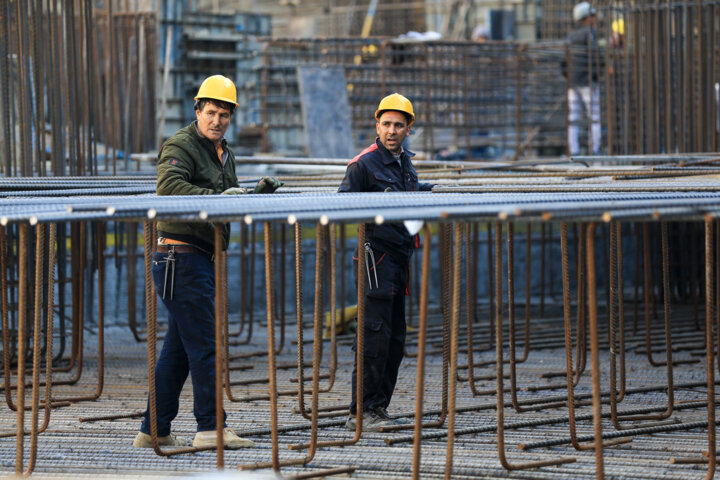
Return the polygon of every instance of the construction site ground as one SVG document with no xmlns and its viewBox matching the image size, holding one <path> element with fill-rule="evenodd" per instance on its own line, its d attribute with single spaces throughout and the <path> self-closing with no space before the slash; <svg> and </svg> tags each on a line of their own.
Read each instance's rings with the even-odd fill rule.
<svg viewBox="0 0 720 480">
<path fill-rule="evenodd" d="M 138 449 L 131 446 L 140 424 L 139 418 L 94 422 L 79 422 L 80 417 L 142 412 L 147 400 L 147 344 L 136 342 L 127 328 L 116 324 L 106 329 L 106 366 L 104 391 L 97 402 L 82 402 L 53 410 L 48 430 L 40 435 L 37 465 L 33 478 L 161 478 L 181 476 L 205 478 L 216 469 L 216 453 L 209 451 L 162 458 L 149 449 Z M 496 431 L 455 437 L 452 478 L 581 479 L 595 478 L 595 453 L 591 450 L 577 451 L 568 445 L 520 451 L 517 444 L 568 437 L 567 407 L 519 412 L 505 407 L 505 423 L 563 417 L 563 422 L 539 427 L 504 430 L 509 462 L 515 463 L 559 457 L 576 457 L 576 462 L 557 466 L 511 472 L 504 469 L 498 459 Z M 605 478 L 685 480 L 704 476 L 706 466 L 671 464 L 670 457 L 699 458 L 708 445 L 706 428 L 633 436 L 632 442 L 604 449 Z M 320 449 L 307 467 L 284 467 L 280 474 L 287 476 L 323 468 L 356 466 L 352 479 L 403 479 L 412 476 L 413 442 L 387 445 L 384 439 L 408 435 L 411 431 L 391 433 L 365 432 L 357 445 Z M 526 362 L 517 365 L 520 400 L 568 394 L 566 388 L 528 392 L 525 387 L 565 383 L 565 376 L 543 379 L 541 373 L 565 370 L 561 312 L 554 308 L 542 318 L 533 319 L 531 332 L 549 337 L 548 348 L 532 348 Z M 225 400 L 228 424 L 242 436 L 248 436 L 256 442 L 255 448 L 225 452 L 225 475 L 229 478 L 275 478 L 272 472 L 237 472 L 237 465 L 271 460 L 271 435 L 253 435 L 254 431 L 270 428 L 270 413 L 268 401 L 232 402 Z M 668 384 L 665 367 L 650 367 L 644 353 L 635 352 L 645 344 L 642 320 L 634 336 L 631 315 L 627 315 L 627 388 Z M 456 414 L 456 430 L 496 425 L 495 395 L 473 396 L 466 382 L 457 384 L 457 407 L 477 406 L 486 408 Z M 351 338 L 346 336 L 339 341 L 337 379 L 330 393 L 321 394 L 320 406 L 348 405 L 352 364 Z M 71 387 L 58 386 L 53 389 L 54 398 L 94 392 L 97 379 L 97 331 L 86 331 L 85 363 L 80 383 Z M 389 410 L 391 414 L 406 414 L 414 412 L 416 380 L 416 359 L 406 357 L 401 368 L 397 388 Z M 444 478 L 447 438 L 422 440 L 421 478 Z M 428 355 L 425 380 L 425 409 L 440 408 L 442 394 L 441 354 Z M 486 327 L 475 327 L 475 362 L 488 361 L 491 365 L 475 369 L 475 376 L 495 374 L 495 348 L 488 349 L 488 322 L 480 323 Z M 173 425 L 173 433 L 192 439 L 196 425 L 192 412 L 192 386 L 188 380 L 181 398 L 180 412 Z M 704 357 L 676 351 L 675 358 L 697 358 L 699 362 L 675 366 L 675 385 L 705 381 Z M 703 345 L 703 332 L 695 329 L 691 309 L 674 312 L 673 333 L 685 337 L 683 344 Z M 628 394 L 620 405 L 621 410 L 667 405 L 667 391 Z M 307 451 L 290 451 L 288 445 L 309 441 L 309 430 L 279 433 L 280 459 L 303 457 Z M 232 380 L 268 378 L 267 355 L 233 362 L 252 365 L 252 369 L 232 372 Z M 298 407 L 297 397 L 279 396 L 279 426 L 310 423 L 292 410 Z M 16 440 L 13 436 L 0 438 L 0 474 L 10 475 L 14 470 Z M 350 438 L 354 434 L 343 426 L 346 412 L 338 417 L 320 419 L 325 424 L 334 420 L 336 425 L 319 429 L 319 440 Z M 250 345 L 231 347 L 231 354 L 267 350 L 265 328 L 257 327 Z M 277 358 L 278 365 L 297 363 L 296 347 L 291 342 L 296 326 L 288 324 L 285 347 Z M 684 422 L 708 421 L 705 407 L 677 410 L 671 418 Z M 706 400 L 705 388 L 677 388 L 674 403 Z M 281 391 L 296 388 L 297 368 L 278 369 L 278 386 Z M 235 397 L 267 393 L 267 384 L 232 387 Z M 14 431 L 17 415 L 5 406 L 0 412 L 0 423 L 5 431 Z M 601 383 L 607 391 L 609 357 L 606 349 L 601 349 Z M 576 395 L 589 394 L 591 382 L 589 364 L 576 389 Z M 578 421 L 578 435 L 592 435 L 593 427 L 591 420 Z M 518 357 L 523 353 L 522 315 L 518 314 Z M 478 390 L 494 390 L 496 380 L 484 380 L 477 383 Z M 329 364 L 329 342 L 325 342 L 323 372 Z M 662 324 L 658 321 L 652 333 L 662 342 Z M 591 406 L 578 407 L 577 416 L 591 414 Z M 604 432 L 616 431 L 606 417 L 603 421 Z M 653 353 L 656 360 L 665 358 L 663 348 Z M 310 360 L 312 344 L 306 344 L 306 361 Z M 459 365 L 467 365 L 464 352 L 458 356 Z M 306 341 L 312 338 L 312 328 L 305 328 Z M 306 384 L 309 388 L 311 369 L 306 369 Z M 607 342 L 607 333 L 601 333 L 601 342 Z M 460 328 L 460 339 L 465 338 L 464 327 Z M 487 318 L 487 312 L 480 311 L 480 318 Z M 306 407 L 311 395 L 305 395 Z"/>
</svg>

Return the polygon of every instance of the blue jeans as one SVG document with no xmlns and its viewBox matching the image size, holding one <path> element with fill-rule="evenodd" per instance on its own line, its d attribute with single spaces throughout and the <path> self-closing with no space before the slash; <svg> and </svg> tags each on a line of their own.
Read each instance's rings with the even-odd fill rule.
<svg viewBox="0 0 720 480">
<path fill-rule="evenodd" d="M 176 254 L 173 296 L 170 300 L 170 284 L 167 288 L 166 298 L 162 300 L 168 312 L 168 328 L 160 355 L 155 368 L 157 427 L 159 436 L 170 435 L 172 420 L 177 416 L 181 391 L 189 373 L 192 377 L 194 400 L 194 411 L 198 431 L 216 430 L 215 385 L 215 290 L 214 265 L 203 255 L 192 253 Z M 165 263 L 166 253 L 156 253 L 153 260 L 152 271 L 156 290 L 161 298 L 165 279 Z M 142 433 L 150 434 L 149 406 L 144 413 L 141 428 Z"/>
</svg>

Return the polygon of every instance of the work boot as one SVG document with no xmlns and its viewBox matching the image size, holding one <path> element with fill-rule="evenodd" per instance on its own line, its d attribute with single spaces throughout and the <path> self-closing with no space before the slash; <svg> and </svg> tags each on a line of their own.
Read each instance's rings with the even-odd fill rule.
<svg viewBox="0 0 720 480">
<path fill-rule="evenodd" d="M 374 411 L 365 411 L 363 414 L 362 431 L 379 432 L 381 427 L 393 425 L 392 420 L 386 420 L 382 418 Z M 354 431 L 356 428 L 356 415 L 350 414 L 346 422 L 346 428 Z"/>
<path fill-rule="evenodd" d="M 188 442 L 187 438 L 171 434 L 163 437 L 158 437 L 158 444 L 161 446 L 187 446 Z M 151 436 L 142 432 L 139 432 L 133 442 L 133 446 L 137 448 L 152 448 L 152 443 Z"/>
<path fill-rule="evenodd" d="M 378 407 L 374 410 L 377 416 L 387 422 L 391 422 L 392 425 L 407 425 L 411 423 L 409 419 L 402 417 L 398 417 L 390 416 L 387 411 L 384 407 Z"/>
<path fill-rule="evenodd" d="M 239 437 L 232 429 L 226 427 L 223 431 L 223 441 L 225 449 L 231 450 L 243 448 L 254 447 L 255 443 L 251 440 Z M 203 431 L 197 432 L 193 440 L 192 445 L 195 447 L 211 447 L 216 446 L 217 441 L 215 429 L 212 431 Z"/>
</svg>

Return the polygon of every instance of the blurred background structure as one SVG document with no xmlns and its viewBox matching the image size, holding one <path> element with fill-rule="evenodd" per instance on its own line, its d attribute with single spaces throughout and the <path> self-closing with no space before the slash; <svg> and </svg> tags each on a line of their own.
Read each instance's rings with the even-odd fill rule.
<svg viewBox="0 0 720 480">
<path fill-rule="evenodd" d="M 336 69 L 335 82 L 344 82 L 352 115 L 346 121 L 354 150 L 362 147 L 372 135 L 372 113 L 378 98 L 397 89 L 418 104 L 418 121 L 410 145 L 427 159 L 521 159 L 566 154 L 567 104 L 564 70 L 565 38 L 573 28 L 571 1 L 452 1 L 396 2 L 348 0 L 291 0 L 274 2 L 118 1 L 47 4 L 40 2 L 6 2 L 3 6 L 4 37 L 0 78 L 3 88 L 0 166 L 7 175 L 92 174 L 137 169 L 131 155 L 154 151 L 164 139 L 192 118 L 192 96 L 207 72 L 222 72 L 240 85 L 240 107 L 227 138 L 243 154 L 265 153 L 295 156 L 324 156 L 310 149 L 303 109 L 332 108 L 332 99 L 302 97 L 297 78 L 298 69 L 316 66 Z M 672 8 L 654 3 L 598 2 L 597 49 L 586 67 L 598 76 L 604 154 L 633 154 L 714 151 L 719 137 L 717 28 L 714 2 L 687 2 Z M 487 29 L 489 42 L 470 42 L 473 29 Z"/>
</svg>

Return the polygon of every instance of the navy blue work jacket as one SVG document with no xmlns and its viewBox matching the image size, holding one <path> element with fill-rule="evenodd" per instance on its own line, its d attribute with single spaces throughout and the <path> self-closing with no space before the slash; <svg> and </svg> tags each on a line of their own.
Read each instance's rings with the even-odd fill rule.
<svg viewBox="0 0 720 480">
<path fill-rule="evenodd" d="M 374 143 L 360 153 L 348 163 L 345 175 L 337 192 L 357 192 L 428 191 L 432 189 L 433 185 L 419 182 L 416 170 L 412 165 L 411 158 L 416 154 L 404 149 L 400 156 L 400 164 L 395 158 L 382 144 L 377 137 Z M 368 224 L 366 228 L 366 239 L 374 248 L 393 255 L 409 257 L 412 253 L 413 245 L 413 238 L 402 223 L 384 223 L 380 225 Z"/>
</svg>

